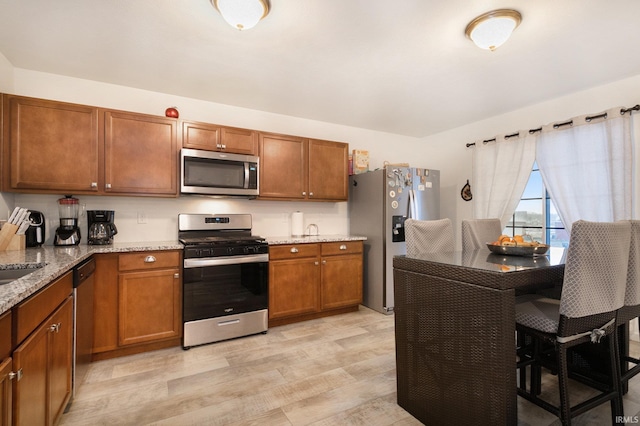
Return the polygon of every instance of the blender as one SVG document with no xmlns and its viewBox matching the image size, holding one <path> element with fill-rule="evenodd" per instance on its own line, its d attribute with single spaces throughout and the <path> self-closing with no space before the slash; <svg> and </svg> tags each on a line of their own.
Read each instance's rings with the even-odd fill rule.
<svg viewBox="0 0 640 426">
<path fill-rule="evenodd" d="M 58 200 L 59 208 L 60 226 L 56 229 L 54 241 L 54 245 L 59 246 L 79 245 L 81 236 L 78 224 L 79 200 L 69 195 L 68 195 Z"/>
</svg>

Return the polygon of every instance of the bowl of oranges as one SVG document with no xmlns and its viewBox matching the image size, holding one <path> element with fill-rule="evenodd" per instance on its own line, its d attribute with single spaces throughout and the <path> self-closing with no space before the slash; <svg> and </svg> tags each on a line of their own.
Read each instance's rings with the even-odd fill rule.
<svg viewBox="0 0 640 426">
<path fill-rule="evenodd" d="M 505 235 L 501 235 L 493 242 L 487 243 L 487 246 L 492 253 L 503 255 L 522 256 L 531 256 L 544 254 L 549 250 L 549 245 L 540 243 L 534 240 L 528 235 L 516 235 L 512 237 Z"/>
</svg>

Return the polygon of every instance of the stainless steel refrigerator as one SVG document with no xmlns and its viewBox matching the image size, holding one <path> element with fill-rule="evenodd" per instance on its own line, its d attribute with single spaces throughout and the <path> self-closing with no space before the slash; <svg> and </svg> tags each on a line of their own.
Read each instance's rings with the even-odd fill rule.
<svg viewBox="0 0 640 426">
<path fill-rule="evenodd" d="M 393 256 L 406 254 L 404 234 L 404 221 L 408 218 L 431 220 L 440 218 L 440 171 L 421 168 L 388 166 L 383 169 L 350 176 L 348 208 L 351 234 L 366 236 L 364 243 L 364 276 L 363 305 L 386 314 L 392 314 L 394 306 L 393 283 Z"/>
</svg>

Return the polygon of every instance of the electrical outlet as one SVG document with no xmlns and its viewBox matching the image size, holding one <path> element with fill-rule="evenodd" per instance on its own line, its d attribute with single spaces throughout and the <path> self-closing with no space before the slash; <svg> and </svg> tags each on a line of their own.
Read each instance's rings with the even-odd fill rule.
<svg viewBox="0 0 640 426">
<path fill-rule="evenodd" d="M 137 215 L 137 220 L 138 224 L 146 224 L 147 222 L 147 217 L 145 212 L 138 212 Z"/>
</svg>

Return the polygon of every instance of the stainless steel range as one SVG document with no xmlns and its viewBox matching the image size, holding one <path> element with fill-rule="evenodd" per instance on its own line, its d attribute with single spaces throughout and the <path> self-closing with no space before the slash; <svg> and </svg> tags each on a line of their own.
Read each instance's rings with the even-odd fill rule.
<svg viewBox="0 0 640 426">
<path fill-rule="evenodd" d="M 251 234 L 252 220 L 249 214 L 214 215 L 208 214 L 180 214 L 178 218 L 179 240 L 184 246 L 183 283 L 183 348 L 187 349 L 193 346 L 259 333 L 266 333 L 268 326 L 268 245 L 263 238 Z"/>
</svg>

